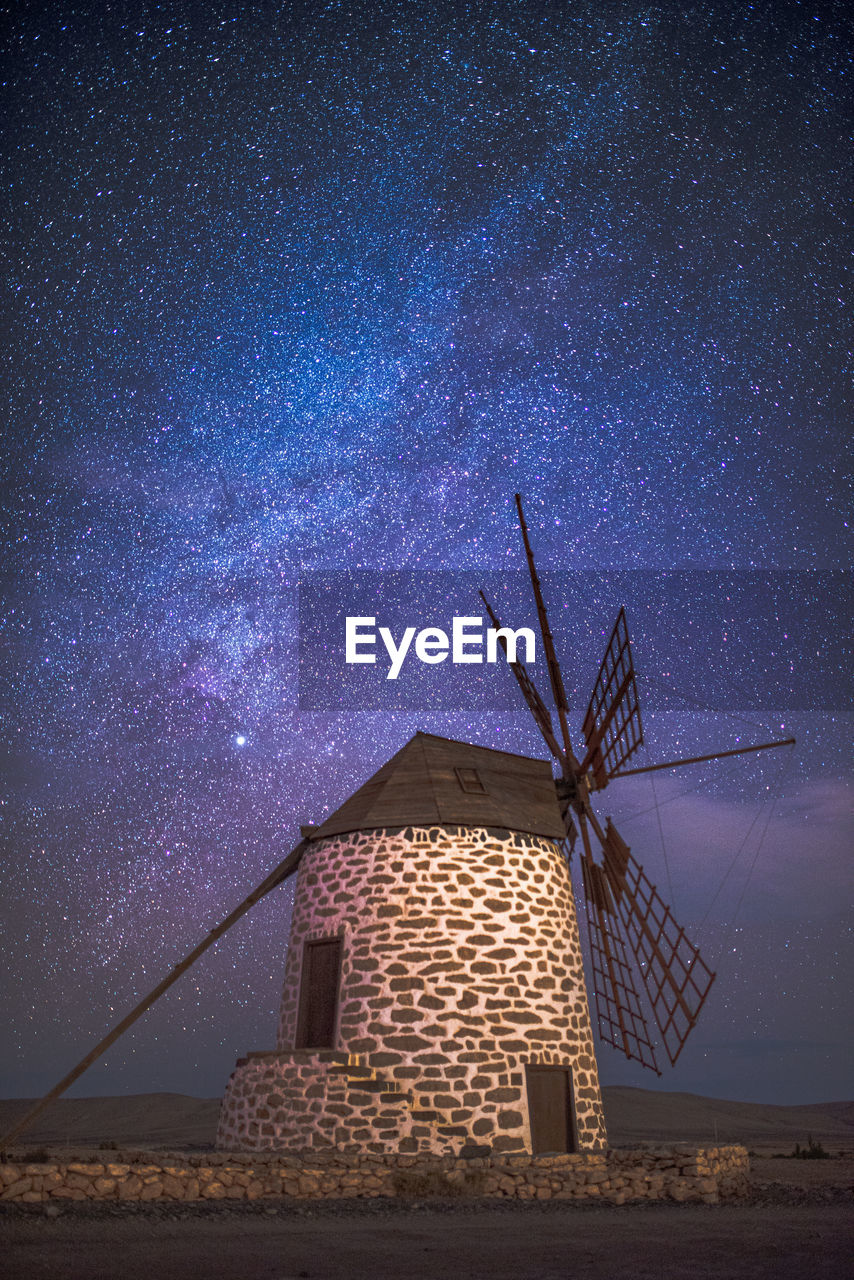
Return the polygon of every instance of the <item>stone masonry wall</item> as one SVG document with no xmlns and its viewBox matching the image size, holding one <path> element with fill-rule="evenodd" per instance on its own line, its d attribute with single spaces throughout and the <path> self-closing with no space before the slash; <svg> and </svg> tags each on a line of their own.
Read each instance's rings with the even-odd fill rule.
<svg viewBox="0 0 854 1280">
<path fill-rule="evenodd" d="M 464 1195 L 520 1199 L 599 1200 L 619 1204 L 650 1200 L 711 1203 L 748 1193 L 749 1161 L 744 1147 L 697 1148 L 682 1146 L 670 1149 L 619 1150 L 587 1155 L 511 1156 L 466 1160 L 449 1157 L 307 1155 L 281 1156 L 130 1156 L 106 1162 L 89 1159 L 39 1163 L 16 1161 L 0 1164 L 0 1199 L 28 1204 L 49 1201 L 190 1201 L 345 1198 L 453 1196 Z"/>
<path fill-rule="evenodd" d="M 503 830 L 459 827 L 405 828 L 331 837 L 310 847 L 300 866 L 290 937 L 276 1052 L 242 1059 L 231 1079 L 223 1102 L 218 1144 L 227 1149 L 273 1149 L 334 1146 L 340 1150 L 448 1152 L 472 1143 L 496 1153 L 531 1150 L 525 1079 L 527 1065 L 558 1065 L 572 1068 L 578 1150 L 602 1150 L 605 1133 L 572 889 L 566 858 L 552 840 Z M 335 1052 L 339 1057 L 294 1050 L 304 943 L 333 936 L 342 939 L 342 965 Z"/>
</svg>

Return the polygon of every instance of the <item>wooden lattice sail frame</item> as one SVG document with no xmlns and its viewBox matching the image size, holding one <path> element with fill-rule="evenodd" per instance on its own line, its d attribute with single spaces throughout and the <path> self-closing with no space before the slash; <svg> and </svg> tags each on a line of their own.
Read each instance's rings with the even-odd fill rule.
<svg viewBox="0 0 854 1280">
<path fill-rule="evenodd" d="M 552 696 L 557 712 L 560 736 L 555 731 L 552 715 L 521 661 L 509 664 L 545 741 L 561 770 L 556 786 L 567 835 L 567 849 L 571 855 L 580 834 L 582 882 L 589 933 L 593 991 L 601 1038 L 630 1058 L 660 1074 L 655 1041 L 647 1018 L 650 1013 L 670 1064 L 675 1065 L 716 977 L 679 924 L 609 818 L 603 830 L 590 798 L 615 778 L 794 744 L 791 738 L 640 767 L 626 768 L 644 738 L 626 611 L 621 608 L 609 639 L 582 724 L 585 753 L 580 760 L 574 754 L 569 731 L 569 708 L 520 498 L 516 494 L 516 505 L 536 606 Z M 481 597 L 495 629 L 502 626 L 482 591 Z M 646 1009 L 638 992 L 644 989 Z"/>
</svg>

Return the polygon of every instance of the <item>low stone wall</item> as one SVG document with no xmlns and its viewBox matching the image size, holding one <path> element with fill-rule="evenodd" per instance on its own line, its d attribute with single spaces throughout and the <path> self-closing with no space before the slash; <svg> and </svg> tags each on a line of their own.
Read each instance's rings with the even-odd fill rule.
<svg viewBox="0 0 854 1280">
<path fill-rule="evenodd" d="M 137 1161 L 45 1163 L 0 1163 L 0 1199 L 28 1203 L 65 1200 L 174 1201 L 347 1198 L 456 1196 L 461 1195 L 517 1199 L 596 1200 L 617 1204 L 647 1200 L 693 1201 L 710 1204 L 747 1193 L 749 1165 L 746 1149 L 737 1146 L 702 1148 L 682 1146 L 644 1150 L 612 1150 L 605 1153 L 495 1156 L 470 1159 L 449 1157 L 319 1154 L 230 1156 L 150 1157 Z"/>
</svg>

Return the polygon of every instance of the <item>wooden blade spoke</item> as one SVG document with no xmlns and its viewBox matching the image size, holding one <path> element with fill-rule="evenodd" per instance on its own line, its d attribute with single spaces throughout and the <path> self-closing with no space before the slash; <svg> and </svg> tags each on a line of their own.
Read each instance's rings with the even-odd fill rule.
<svg viewBox="0 0 854 1280">
<path fill-rule="evenodd" d="M 556 788 L 557 798 L 566 835 L 565 842 L 568 857 L 572 855 L 578 836 L 578 828 L 573 817 L 572 805 L 567 796 L 561 787 L 560 781 L 556 781 Z"/>
<path fill-rule="evenodd" d="M 603 1040 L 644 1066 L 660 1074 L 649 1030 L 639 999 L 620 921 L 605 873 L 592 859 L 586 825 L 582 818 L 581 827 L 585 848 L 581 861 L 596 1012 L 600 1035 Z"/>
<path fill-rule="evenodd" d="M 675 1063 L 707 997 L 715 977 L 673 916 L 609 819 L 602 839 L 604 862 L 603 872 L 612 896 L 616 912 L 641 973 L 657 1026 L 671 1065 Z"/>
<path fill-rule="evenodd" d="M 535 598 L 541 634 L 546 657 L 552 693 L 558 713 L 558 717 L 565 749 L 568 756 L 572 754 L 572 750 L 568 724 L 568 715 L 569 709 L 561 671 L 558 663 L 552 634 L 550 628 L 540 582 L 537 573 L 521 502 L 521 496 L 517 493 L 515 498 L 531 581 Z"/>
<path fill-rule="evenodd" d="M 603 657 L 582 727 L 588 750 L 580 769 L 585 772 L 591 767 L 597 787 L 604 787 L 609 779 L 615 776 L 644 740 L 630 642 L 624 609 L 621 608 Z"/>
<path fill-rule="evenodd" d="M 536 688 L 523 663 L 518 661 L 509 664 L 523 695 L 550 750 L 557 760 L 565 767 L 564 753 L 556 737 L 550 712 Z M 501 623 L 481 590 L 479 594 L 486 608 L 495 631 L 501 631 Z M 506 656 L 507 646 L 505 637 L 499 634 L 499 641 Z"/>
<path fill-rule="evenodd" d="M 795 745 L 797 739 L 791 738 L 776 740 L 767 743 L 757 744 L 706 754 L 696 757 L 684 758 L 631 769 L 620 769 L 620 776 L 626 776 L 652 772 L 706 762 L 751 753 Z"/>
</svg>

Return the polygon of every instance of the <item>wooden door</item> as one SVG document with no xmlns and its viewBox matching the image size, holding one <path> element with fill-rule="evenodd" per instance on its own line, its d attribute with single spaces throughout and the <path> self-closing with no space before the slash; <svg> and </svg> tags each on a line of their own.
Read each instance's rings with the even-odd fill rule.
<svg viewBox="0 0 854 1280">
<path fill-rule="evenodd" d="M 296 1041 L 295 1048 L 334 1048 L 341 958 L 341 940 L 336 938 L 309 942 L 304 945 Z"/>
<path fill-rule="evenodd" d="M 532 1154 L 542 1154 L 548 1152 L 572 1152 L 576 1150 L 571 1072 L 568 1068 L 527 1066 L 527 1088 L 532 1147 Z"/>
</svg>

